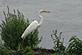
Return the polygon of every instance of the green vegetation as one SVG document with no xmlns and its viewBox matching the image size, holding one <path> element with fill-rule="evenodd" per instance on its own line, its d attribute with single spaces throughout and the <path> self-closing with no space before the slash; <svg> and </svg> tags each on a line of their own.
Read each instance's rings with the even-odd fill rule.
<svg viewBox="0 0 82 55">
<path fill-rule="evenodd" d="M 54 45 L 55 45 L 53 49 L 54 49 L 55 53 L 52 55 L 82 55 L 82 47 L 81 49 L 82 45 L 82 40 L 81 40 L 75 36 L 72 36 L 69 41 L 68 47 L 66 49 L 66 45 L 65 47 L 63 43 L 61 40 L 62 39 L 61 36 L 62 32 L 59 33 L 59 36 L 56 29 L 55 32 L 53 30 L 53 34 L 51 36 L 52 40 L 53 38 Z"/>
<path fill-rule="evenodd" d="M 38 35 L 38 29 L 37 29 L 28 35 L 24 41 L 21 37 L 21 36 L 24 31 L 26 28 L 26 26 L 27 28 L 29 24 L 29 20 L 27 18 L 25 21 L 23 13 L 19 12 L 19 10 L 17 10 L 17 14 L 15 10 L 14 9 L 14 13 L 10 13 L 9 8 L 10 7 L 6 7 L 8 8 L 8 10 L 7 14 L 3 11 L 5 18 L 5 20 L 3 20 L 0 26 L 1 30 L 1 35 L 2 39 L 4 42 L 4 47 L 6 48 L 0 48 L 3 49 L 2 51 L 5 49 L 10 50 L 9 52 L 14 52 L 12 51 L 16 52 L 19 51 L 19 53 L 22 49 L 22 51 L 25 50 L 28 51 L 26 50 L 27 48 L 27 47 L 31 49 L 37 47 L 37 44 L 42 40 L 39 40 Z M 8 54 L 3 54 L 6 55 Z M 26 20 L 27 20 L 27 21 L 26 22 Z M 32 37 L 32 38 L 31 39 L 31 37 Z M 7 52 L 7 51 L 6 50 L 6 52 Z M 1 53 L 2 53 L 3 52 L 1 52 Z"/>
<path fill-rule="evenodd" d="M 55 55 L 64 55 L 65 53 L 65 49 L 66 47 L 64 45 L 62 40 L 60 39 L 62 39 L 61 36 L 62 32 L 59 33 L 59 36 L 57 30 L 53 31 L 53 34 L 51 36 L 52 40 L 53 38 L 54 47 L 53 48 L 55 52 Z"/>
<path fill-rule="evenodd" d="M 22 14 L 19 10 L 15 11 L 15 9 L 13 13 L 12 14 L 9 10 L 9 7 L 6 8 L 8 8 L 8 12 L 7 13 L 3 11 L 5 19 L 1 21 L 3 22 L 0 24 L 0 31 L 1 37 L 4 42 L 4 45 L 1 41 L 2 44 L 0 44 L 0 55 L 36 55 L 36 53 L 39 55 L 82 55 L 82 40 L 81 40 L 75 36 L 74 36 L 70 38 L 68 46 L 64 46 L 63 42 L 64 43 L 63 39 L 61 35 L 62 35 L 62 32 L 58 33 L 58 32 L 57 30 L 53 31 L 53 34 L 52 32 L 51 37 L 53 41 L 54 45 L 53 49 L 49 50 L 48 49 L 38 48 L 37 46 L 41 41 L 41 39 L 39 39 L 38 34 L 39 33 L 38 30 L 39 29 L 37 29 L 29 34 L 24 41 L 21 37 L 21 36 L 24 31 L 29 24 L 30 24 L 28 19 L 25 19 L 23 13 Z M 53 52 L 55 53 L 52 53 Z"/>
<path fill-rule="evenodd" d="M 69 55 L 82 55 L 82 40 L 81 40 L 75 36 L 73 36 L 69 41 L 69 45 L 67 49 L 67 53 L 69 53 Z"/>
</svg>

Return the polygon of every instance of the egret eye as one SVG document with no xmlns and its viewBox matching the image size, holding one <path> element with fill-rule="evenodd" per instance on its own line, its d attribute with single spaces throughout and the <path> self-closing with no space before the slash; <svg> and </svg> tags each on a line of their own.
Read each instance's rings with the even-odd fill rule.
<svg viewBox="0 0 82 55">
<path fill-rule="evenodd" d="M 40 10 L 40 14 L 43 16 L 45 16 L 49 13 L 51 12 L 47 10 Z"/>
<path fill-rule="evenodd" d="M 39 12 L 41 13 L 50 13 L 50 11 L 44 10 L 42 11 Z"/>
<path fill-rule="evenodd" d="M 38 12 L 41 13 L 50 13 L 50 11 L 46 9 L 42 9 Z"/>
</svg>

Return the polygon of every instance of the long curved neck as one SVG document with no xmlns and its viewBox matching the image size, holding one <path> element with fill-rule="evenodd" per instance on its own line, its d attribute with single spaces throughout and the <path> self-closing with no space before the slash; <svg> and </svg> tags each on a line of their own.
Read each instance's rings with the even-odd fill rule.
<svg viewBox="0 0 82 55">
<path fill-rule="evenodd" d="M 43 20 L 43 16 L 41 15 L 39 15 L 40 20 L 39 25 L 40 26 L 42 24 Z"/>
</svg>

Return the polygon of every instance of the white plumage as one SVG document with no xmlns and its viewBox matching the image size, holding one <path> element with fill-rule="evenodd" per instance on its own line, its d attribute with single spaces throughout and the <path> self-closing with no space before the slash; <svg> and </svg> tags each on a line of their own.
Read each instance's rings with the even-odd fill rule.
<svg viewBox="0 0 82 55">
<path fill-rule="evenodd" d="M 40 9 L 40 13 L 39 18 L 41 19 L 40 22 L 39 22 L 35 20 L 27 27 L 21 37 L 23 39 L 25 39 L 27 35 L 39 27 L 40 27 L 41 23 L 42 25 L 43 19 L 43 15 L 42 17 L 41 13 L 49 13 L 49 11 L 41 10 Z"/>
<path fill-rule="evenodd" d="M 35 19 L 26 29 L 22 35 L 21 38 L 23 39 L 30 33 L 35 30 L 38 26 L 38 23 Z"/>
</svg>

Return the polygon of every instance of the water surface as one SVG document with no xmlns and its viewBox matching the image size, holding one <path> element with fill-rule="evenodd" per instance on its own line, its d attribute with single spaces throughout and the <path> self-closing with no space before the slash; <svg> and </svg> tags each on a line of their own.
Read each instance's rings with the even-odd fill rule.
<svg viewBox="0 0 82 55">
<path fill-rule="evenodd" d="M 37 14 L 38 16 L 38 11 L 41 9 L 47 9 L 51 10 L 52 13 L 45 17 L 44 18 L 43 24 L 42 25 L 39 29 L 40 33 L 40 36 L 43 36 L 43 39 L 41 43 L 40 44 L 41 47 L 46 48 L 52 48 L 53 46 L 53 44 L 51 40 L 52 40 L 50 37 L 51 33 L 51 29 L 52 30 L 58 29 L 58 32 L 62 31 L 63 32 L 62 37 L 65 38 L 65 44 L 67 44 L 67 40 L 72 36 L 75 35 L 80 36 L 78 37 L 82 39 L 81 35 L 82 37 L 82 0 L 0 0 L 0 19 L 1 21 L 4 17 L 2 11 L 4 10 L 6 11 L 7 9 L 6 7 L 8 4 L 12 12 L 13 9 L 18 9 L 22 12 L 23 12 L 26 18 L 30 18 L 29 19 L 31 23 L 33 19 L 36 19 L 34 18 Z"/>
</svg>

